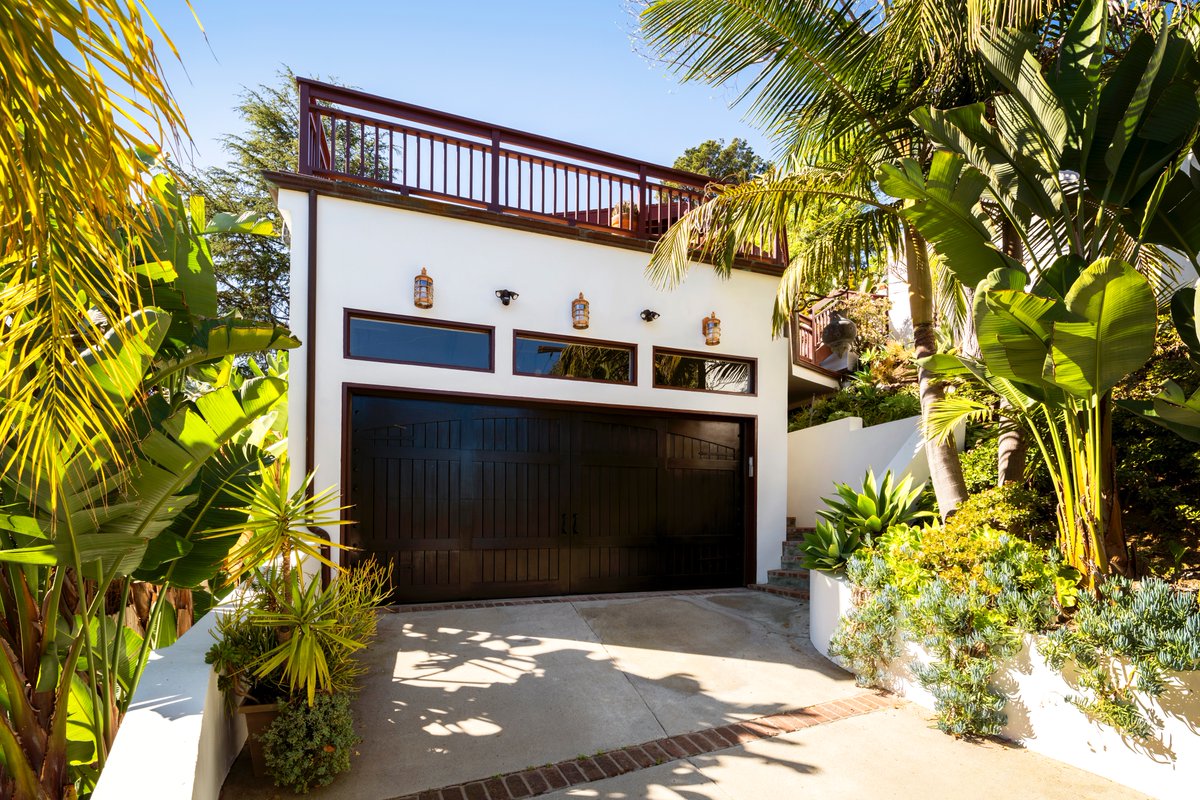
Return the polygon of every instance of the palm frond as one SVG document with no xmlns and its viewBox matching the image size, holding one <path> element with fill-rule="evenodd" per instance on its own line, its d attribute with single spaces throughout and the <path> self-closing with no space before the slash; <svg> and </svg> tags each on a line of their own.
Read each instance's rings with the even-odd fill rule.
<svg viewBox="0 0 1200 800">
<path fill-rule="evenodd" d="M 789 224 L 815 209 L 819 210 L 838 203 L 864 210 L 875 209 L 890 212 L 892 208 L 868 193 L 844 184 L 841 176 L 828 169 L 811 168 L 794 173 L 779 175 L 772 173 L 740 185 L 715 187 L 713 197 L 689 211 L 669 229 L 657 243 L 646 271 L 651 280 L 659 286 L 674 287 L 682 281 L 693 259 L 710 261 L 721 275 L 728 275 L 741 249 L 746 246 L 763 247 L 773 242 L 786 231 Z"/>
<path fill-rule="evenodd" d="M 992 421 L 996 412 L 991 406 L 969 397 L 953 394 L 936 401 L 923 421 L 923 430 L 926 438 L 937 443 L 944 443 L 952 437 L 960 424 L 971 423 L 984 423 Z"/>
<path fill-rule="evenodd" d="M 126 319 L 140 304 L 136 275 L 121 268 L 138 235 L 149 227 L 137 203 L 155 191 L 144 179 L 146 154 L 158 152 L 169 135 L 184 131 L 183 119 L 163 76 L 154 39 L 172 48 L 143 2 L 122 0 L 16 0 L 0 5 L 0 84 L 5 87 L 5 112 L 0 121 L 0 289 L 0 432 L 15 454 L 48 466 L 67 441 L 90 442 L 92 448 L 111 447 L 127 430 L 122 406 L 113 403 L 99 384 L 115 378 L 87 368 L 81 352 L 103 353 L 124 343 L 107 337 L 108 326 L 94 321 Z M 59 470 L 45 469 L 52 484 L 60 479 Z M 103 365 L 118 359 L 100 358 Z"/>
</svg>

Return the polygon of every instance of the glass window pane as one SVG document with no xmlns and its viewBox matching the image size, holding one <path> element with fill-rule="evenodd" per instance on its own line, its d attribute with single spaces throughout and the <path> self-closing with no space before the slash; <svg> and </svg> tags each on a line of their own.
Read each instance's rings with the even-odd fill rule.
<svg viewBox="0 0 1200 800">
<path fill-rule="evenodd" d="M 350 317 L 349 352 L 353 357 L 439 366 L 487 370 L 492 368 L 491 331 L 453 328 L 439 325 L 357 317 Z"/>
<path fill-rule="evenodd" d="M 700 356 L 662 351 L 656 351 L 654 355 L 654 384 L 659 386 L 720 392 L 751 394 L 755 391 L 754 363 L 747 360 Z"/>
<path fill-rule="evenodd" d="M 514 340 L 515 362 L 514 372 L 518 374 L 585 379 L 628 384 L 632 383 L 632 349 L 627 347 L 566 341 L 517 335 Z"/>
</svg>

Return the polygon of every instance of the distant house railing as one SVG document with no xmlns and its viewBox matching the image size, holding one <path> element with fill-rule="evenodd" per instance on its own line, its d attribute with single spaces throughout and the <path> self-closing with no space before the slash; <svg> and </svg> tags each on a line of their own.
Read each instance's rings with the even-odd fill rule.
<svg viewBox="0 0 1200 800">
<path fill-rule="evenodd" d="M 791 317 L 788 334 L 791 346 L 793 363 L 802 366 L 818 366 L 833 353 L 822 341 L 822 333 L 831 320 L 834 313 L 841 307 L 839 301 L 850 296 L 864 299 L 872 303 L 886 304 L 888 300 L 886 294 L 871 293 L 867 294 L 845 289 L 836 292 L 813 303 L 808 313 L 794 312 Z"/>
<path fill-rule="evenodd" d="M 646 240 L 658 239 L 671 224 L 707 198 L 711 181 L 707 177 L 631 159 L 606 152 L 307 79 L 298 79 L 300 103 L 299 173 L 376 187 L 416 196 Z M 741 252 L 742 257 L 774 265 L 783 263 L 787 248 L 781 239 L 763 247 L 747 246 Z"/>
</svg>

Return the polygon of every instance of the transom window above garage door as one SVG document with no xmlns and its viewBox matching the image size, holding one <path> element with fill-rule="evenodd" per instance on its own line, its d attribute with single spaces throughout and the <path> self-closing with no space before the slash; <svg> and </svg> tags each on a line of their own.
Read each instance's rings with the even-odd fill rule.
<svg viewBox="0 0 1200 800">
<path fill-rule="evenodd" d="M 635 345 L 517 331 L 514 335 L 514 374 L 629 384 L 635 384 L 636 349 Z"/>
<path fill-rule="evenodd" d="M 346 311 L 345 357 L 349 358 L 485 371 L 493 371 L 493 328 L 487 327 L 360 311 Z"/>
<path fill-rule="evenodd" d="M 654 387 L 752 395 L 756 393 L 756 361 L 751 359 L 711 356 L 707 354 L 654 348 Z"/>
</svg>

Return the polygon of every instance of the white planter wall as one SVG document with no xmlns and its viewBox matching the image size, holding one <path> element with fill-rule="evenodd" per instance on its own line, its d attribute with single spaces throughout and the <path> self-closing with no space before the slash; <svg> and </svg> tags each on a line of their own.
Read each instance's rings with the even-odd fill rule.
<svg viewBox="0 0 1200 800">
<path fill-rule="evenodd" d="M 217 800 L 226 776 L 247 738 L 243 716 L 227 714 L 214 670 L 203 659 L 214 640 L 211 632 L 222 609 L 215 609 L 203 617 L 174 644 L 152 655 L 132 700 L 92 798 L 96 800 L 129 800 L 133 798 L 154 798 L 158 800 Z"/>
<path fill-rule="evenodd" d="M 842 666 L 841 660 L 829 655 L 829 644 L 843 613 L 851 607 L 851 586 L 848 580 L 843 577 L 838 577 L 819 571 L 813 570 L 809 572 L 810 639 L 814 647 L 825 657 Z"/>
<path fill-rule="evenodd" d="M 1171 687 L 1159 702 L 1150 703 L 1148 710 L 1164 722 L 1159 738 L 1148 747 L 1122 737 L 1111 728 L 1092 721 L 1066 699 L 1078 693 L 1063 675 L 1048 666 L 1038 649 L 1038 637 L 1027 636 L 1020 652 L 1004 664 L 992 682 L 1010 698 L 1004 709 L 1009 719 L 1002 731 L 1003 737 L 1041 754 L 1091 772 L 1163 800 L 1200 797 L 1200 672 L 1174 674 Z M 840 604 L 840 616 L 853 607 L 848 582 L 813 572 L 810 626 L 814 646 L 828 658 L 828 642 L 837 624 L 829 625 L 833 602 Z M 929 656 L 919 645 L 905 641 L 901 655 L 889 665 L 881 681 L 883 687 L 932 712 L 935 699 L 916 680 L 910 668 L 913 661 L 929 661 Z"/>
</svg>

